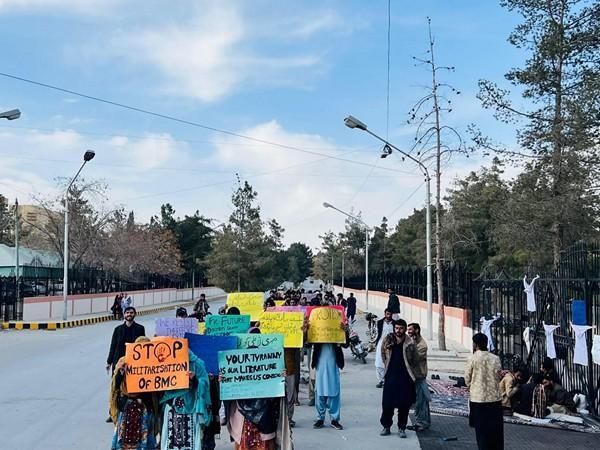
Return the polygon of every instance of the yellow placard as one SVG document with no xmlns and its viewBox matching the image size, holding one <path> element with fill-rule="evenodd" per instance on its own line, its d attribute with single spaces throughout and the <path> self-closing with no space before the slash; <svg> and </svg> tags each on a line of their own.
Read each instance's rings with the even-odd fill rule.
<svg viewBox="0 0 600 450">
<path fill-rule="evenodd" d="M 155 337 L 151 341 L 131 343 L 126 343 L 126 351 L 125 360 L 127 364 L 125 371 L 127 389 L 129 393 L 148 392 L 189 388 L 189 364 L 188 341 L 183 338 Z"/>
<path fill-rule="evenodd" d="M 227 308 L 233 307 L 237 307 L 242 315 L 251 315 L 251 321 L 258 321 L 260 316 L 264 309 L 264 294 L 261 292 L 242 292 L 238 293 L 229 293 L 226 301 Z"/>
<path fill-rule="evenodd" d="M 206 323 L 204 322 L 199 322 L 198 325 L 198 333 L 201 334 L 205 334 L 206 327 Z"/>
<path fill-rule="evenodd" d="M 340 310 L 327 307 L 316 308 L 311 311 L 309 319 L 308 338 L 308 343 L 345 343 L 346 339 L 345 332 L 341 327 L 342 321 L 342 315 Z"/>
<path fill-rule="evenodd" d="M 285 301 L 286 300 L 275 300 L 275 303 L 277 307 L 282 306 L 284 305 Z"/>
<path fill-rule="evenodd" d="M 260 317 L 260 326 L 261 334 L 284 334 L 284 348 L 299 348 L 303 347 L 303 331 L 304 313 L 300 312 L 263 312 Z"/>
</svg>

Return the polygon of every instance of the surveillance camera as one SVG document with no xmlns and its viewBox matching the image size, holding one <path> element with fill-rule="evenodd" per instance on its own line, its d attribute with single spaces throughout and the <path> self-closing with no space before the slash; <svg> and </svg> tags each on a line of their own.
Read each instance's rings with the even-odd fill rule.
<svg viewBox="0 0 600 450">
<path fill-rule="evenodd" d="M 385 158 L 393 152 L 392 148 L 387 144 L 383 147 L 381 157 L 382 159 Z"/>
</svg>

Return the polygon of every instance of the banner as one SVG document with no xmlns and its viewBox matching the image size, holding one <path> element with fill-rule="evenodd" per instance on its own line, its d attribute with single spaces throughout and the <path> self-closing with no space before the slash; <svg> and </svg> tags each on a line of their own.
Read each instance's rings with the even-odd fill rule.
<svg viewBox="0 0 600 450">
<path fill-rule="evenodd" d="M 196 333 L 198 330 L 198 320 L 195 318 L 157 318 L 155 321 L 155 336 L 168 336 L 172 337 L 183 338 L 186 333 Z"/>
<path fill-rule="evenodd" d="M 268 312 L 301 312 L 306 315 L 306 311 L 307 307 L 305 306 L 288 306 L 282 305 L 284 306 L 269 307 L 265 310 Z"/>
<path fill-rule="evenodd" d="M 189 366 L 188 343 L 186 339 L 163 337 L 157 337 L 148 342 L 126 343 L 126 349 L 125 362 L 127 363 L 126 372 L 126 385 L 129 393 L 136 393 L 189 388 Z"/>
<path fill-rule="evenodd" d="M 198 325 L 198 333 L 201 334 L 205 334 L 206 327 L 206 323 L 204 322 L 199 322 Z"/>
<path fill-rule="evenodd" d="M 346 339 L 345 332 L 341 327 L 342 321 L 342 314 L 338 308 L 332 307 L 317 307 L 311 309 L 309 317 L 308 338 L 308 343 L 345 343 Z"/>
<path fill-rule="evenodd" d="M 238 293 L 232 293 L 228 294 L 227 300 L 226 304 L 228 308 L 235 306 L 239 309 L 241 314 L 249 314 L 251 317 L 251 321 L 257 321 L 264 308 L 264 294 L 261 292 L 242 292 Z"/>
<path fill-rule="evenodd" d="M 346 317 L 345 308 L 341 305 L 332 305 L 328 306 L 307 306 L 306 309 L 306 315 L 309 317 L 313 309 L 318 308 L 331 308 L 336 309 L 340 311 L 342 316 L 342 320 L 345 324 L 347 321 Z"/>
<path fill-rule="evenodd" d="M 261 333 L 281 333 L 285 336 L 284 347 L 289 348 L 299 348 L 303 347 L 303 334 L 304 314 L 301 312 L 263 312 L 260 318 L 260 327 Z"/>
<path fill-rule="evenodd" d="M 238 340 L 237 349 L 259 348 L 268 347 L 279 349 L 283 349 L 284 343 L 284 336 L 279 334 L 246 333 L 246 334 L 233 334 Z"/>
<path fill-rule="evenodd" d="M 205 334 L 210 335 L 219 335 L 224 336 L 236 333 L 246 333 L 250 327 L 250 315 L 210 315 L 205 317 Z"/>
<path fill-rule="evenodd" d="M 234 336 L 215 336 L 192 334 L 186 334 L 190 351 L 193 353 L 204 362 L 207 372 L 214 375 L 218 374 L 219 370 L 218 361 L 218 351 L 237 349 L 238 339 Z"/>
<path fill-rule="evenodd" d="M 274 301 L 277 308 L 278 307 L 279 307 L 284 305 L 285 301 L 286 300 L 276 300 Z"/>
<path fill-rule="evenodd" d="M 283 349 L 262 348 L 264 349 L 245 349 L 219 352 L 219 374 L 222 378 L 220 382 L 220 400 L 229 400 L 259 398 L 283 397 L 285 393 L 285 380 L 283 373 L 285 367 L 283 353 Z"/>
</svg>

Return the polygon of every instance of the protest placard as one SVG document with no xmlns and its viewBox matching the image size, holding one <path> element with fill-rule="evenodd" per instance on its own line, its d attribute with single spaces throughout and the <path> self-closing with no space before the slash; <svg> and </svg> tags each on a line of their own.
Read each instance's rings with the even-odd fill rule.
<svg viewBox="0 0 600 450">
<path fill-rule="evenodd" d="M 250 327 L 250 315 L 210 315 L 205 317 L 205 334 L 210 335 L 219 335 L 224 336 L 236 333 L 246 333 Z"/>
<path fill-rule="evenodd" d="M 260 349 L 245 349 L 219 352 L 219 374 L 222 378 L 220 382 L 220 400 L 231 400 L 255 398 L 283 397 L 285 392 L 285 379 L 283 375 L 284 366 L 283 349 L 264 348 Z"/>
<path fill-rule="evenodd" d="M 168 336 L 172 337 L 183 338 L 186 333 L 198 333 L 198 320 L 195 318 L 163 318 L 165 317 L 155 319 L 155 336 Z"/>
<path fill-rule="evenodd" d="M 312 309 L 309 314 L 308 343 L 344 343 L 346 339 L 345 332 L 341 327 L 342 321 L 342 314 L 338 308 L 332 307 L 318 307 Z"/>
<path fill-rule="evenodd" d="M 313 309 L 318 308 L 326 308 L 324 307 L 336 309 L 341 312 L 342 322 L 346 322 L 347 320 L 344 307 L 340 305 L 331 305 L 327 306 L 307 306 L 306 309 L 306 313 L 307 317 L 309 317 Z"/>
<path fill-rule="evenodd" d="M 265 311 L 272 312 L 301 312 L 306 315 L 306 311 L 307 307 L 305 306 L 290 306 L 282 305 L 284 306 L 268 307 Z"/>
<path fill-rule="evenodd" d="M 274 301 L 276 306 L 279 307 L 284 305 L 285 301 L 286 300 L 276 300 Z"/>
<path fill-rule="evenodd" d="M 279 334 L 245 333 L 247 334 L 233 334 L 238 340 L 238 349 L 257 348 L 269 347 L 274 348 L 282 349 L 284 345 L 284 335 Z"/>
<path fill-rule="evenodd" d="M 289 348 L 301 348 L 303 345 L 303 332 L 304 314 L 301 312 L 274 312 L 266 311 L 260 317 L 260 331 L 266 333 L 280 333 L 285 336 L 284 347 Z"/>
<path fill-rule="evenodd" d="M 228 308 L 236 306 L 239 309 L 241 314 L 249 314 L 252 321 L 257 321 L 264 308 L 264 294 L 261 292 L 240 292 L 238 293 L 232 293 L 228 294 L 227 300 L 226 304 Z"/>
<path fill-rule="evenodd" d="M 132 343 L 127 343 L 125 359 L 127 365 L 125 373 L 128 393 L 136 393 L 189 388 L 189 365 L 188 344 L 187 339 L 166 337 L 155 337 L 151 341 Z"/>
<path fill-rule="evenodd" d="M 187 334 L 185 336 L 188 340 L 189 349 L 199 358 L 204 361 L 207 372 L 213 374 L 217 375 L 219 370 L 218 363 L 218 352 L 222 350 L 228 350 L 237 349 L 238 339 L 234 336 L 215 336 L 192 334 Z"/>
<path fill-rule="evenodd" d="M 199 322 L 198 325 L 198 333 L 201 334 L 205 334 L 206 327 L 206 323 L 204 322 Z"/>
</svg>

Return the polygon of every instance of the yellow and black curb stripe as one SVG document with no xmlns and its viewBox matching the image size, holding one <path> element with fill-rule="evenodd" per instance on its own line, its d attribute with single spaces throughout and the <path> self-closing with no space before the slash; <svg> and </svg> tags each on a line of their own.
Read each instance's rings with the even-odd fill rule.
<svg viewBox="0 0 600 450">
<path fill-rule="evenodd" d="M 66 321 L 50 322 L 4 322 L 0 325 L 2 329 L 29 330 L 52 330 L 90 325 L 108 321 L 114 321 L 113 314 L 109 315 L 104 315 L 90 318 Z M 194 304 L 191 300 L 190 302 L 172 304 L 168 306 L 163 306 L 147 309 L 137 311 L 136 315 L 140 316 L 152 314 L 173 309 L 180 306 L 184 306 Z"/>
</svg>

